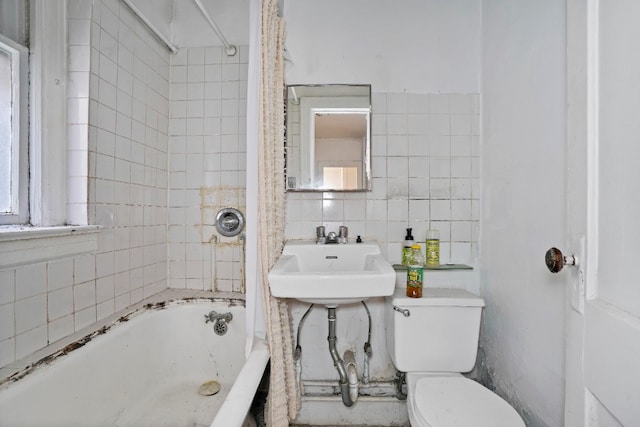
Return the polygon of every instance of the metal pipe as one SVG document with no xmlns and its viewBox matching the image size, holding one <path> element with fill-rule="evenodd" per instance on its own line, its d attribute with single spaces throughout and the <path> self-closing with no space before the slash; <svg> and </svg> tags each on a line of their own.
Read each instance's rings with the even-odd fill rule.
<svg viewBox="0 0 640 427">
<path fill-rule="evenodd" d="M 347 374 L 343 360 L 340 357 L 336 349 L 336 340 L 337 340 L 335 331 L 336 315 L 336 307 L 328 307 L 328 325 L 329 333 L 328 335 L 329 351 L 334 362 L 334 365 L 338 371 L 340 379 L 339 383 L 341 390 L 342 399 L 345 406 L 350 407 L 355 403 L 351 398 L 349 390 L 349 384 Z"/>
<path fill-rule="evenodd" d="M 135 6 L 131 0 L 121 0 L 147 27 L 157 38 L 161 40 L 170 51 L 175 54 L 178 50 L 178 48 L 170 42 L 168 38 L 162 34 L 158 28 Z"/>
<path fill-rule="evenodd" d="M 369 325 L 368 330 L 368 336 L 367 340 L 364 345 L 364 362 L 362 380 L 362 384 L 368 384 L 369 380 L 369 359 L 372 355 L 372 348 L 370 343 L 371 339 L 371 335 L 372 321 L 370 312 L 366 304 L 363 300 L 362 303 L 367 313 Z"/>
<path fill-rule="evenodd" d="M 302 317 L 299 322 L 296 339 L 296 345 L 294 353 L 295 366 L 296 376 L 296 380 L 299 390 L 302 390 L 301 385 L 301 365 L 302 349 L 300 345 L 300 335 L 302 326 L 306 318 L 315 304 L 311 304 L 306 311 Z"/>
<path fill-rule="evenodd" d="M 200 0 L 193 0 L 214 32 L 223 44 L 225 48 L 225 53 L 229 56 L 234 56 L 237 52 L 236 46 L 230 45 L 217 25 L 212 19 L 204 6 Z"/>
</svg>

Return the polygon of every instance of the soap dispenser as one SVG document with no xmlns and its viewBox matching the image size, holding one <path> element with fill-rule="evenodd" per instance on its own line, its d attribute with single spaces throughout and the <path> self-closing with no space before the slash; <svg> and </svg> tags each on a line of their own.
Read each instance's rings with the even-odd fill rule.
<svg viewBox="0 0 640 427">
<path fill-rule="evenodd" d="M 406 266 L 408 265 L 412 255 L 412 246 L 415 242 L 414 243 L 414 238 L 412 235 L 412 228 L 406 228 L 406 234 L 402 250 L 402 265 Z"/>
</svg>

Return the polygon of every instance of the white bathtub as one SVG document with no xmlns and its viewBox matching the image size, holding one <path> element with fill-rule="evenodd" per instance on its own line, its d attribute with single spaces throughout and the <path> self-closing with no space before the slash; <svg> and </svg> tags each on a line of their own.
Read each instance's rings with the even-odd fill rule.
<svg viewBox="0 0 640 427">
<path fill-rule="evenodd" d="M 267 347 L 262 341 L 257 342 L 247 361 L 245 357 L 245 321 L 243 300 L 190 299 L 151 304 L 117 320 L 56 352 L 8 379 L 0 388 L 0 426 L 210 426 L 239 427 L 246 423 L 245 419 L 269 358 Z M 211 322 L 206 324 L 204 316 L 213 310 L 219 313 L 232 313 L 233 317 L 224 336 L 215 335 Z M 203 396 L 198 393 L 199 385 L 210 380 L 218 381 L 223 388 L 215 396 Z"/>
</svg>

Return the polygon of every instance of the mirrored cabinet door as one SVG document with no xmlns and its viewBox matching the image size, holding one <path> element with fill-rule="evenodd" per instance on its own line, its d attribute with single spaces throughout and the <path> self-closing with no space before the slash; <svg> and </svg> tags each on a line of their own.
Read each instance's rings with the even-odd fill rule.
<svg viewBox="0 0 640 427">
<path fill-rule="evenodd" d="M 293 85 L 287 87 L 287 172 L 287 190 L 292 191 L 368 191 L 371 187 L 370 149 L 371 145 L 371 85 Z"/>
</svg>

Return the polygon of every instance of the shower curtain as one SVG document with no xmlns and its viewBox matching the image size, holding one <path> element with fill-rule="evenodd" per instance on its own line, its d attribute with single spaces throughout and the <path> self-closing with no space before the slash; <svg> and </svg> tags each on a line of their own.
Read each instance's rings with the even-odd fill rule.
<svg viewBox="0 0 640 427">
<path fill-rule="evenodd" d="M 299 396 L 295 379 L 290 313 L 288 304 L 273 297 L 268 287 L 268 272 L 280 255 L 284 242 L 285 210 L 284 151 L 284 64 L 283 60 L 284 22 L 278 15 L 276 0 L 253 0 L 250 5 L 252 13 L 252 46 L 250 51 L 248 93 L 247 212 L 254 221 L 247 224 L 247 269 L 248 285 L 255 276 L 255 286 L 249 285 L 247 289 L 247 311 L 254 311 L 248 318 L 249 337 L 266 333 L 271 355 L 271 370 L 269 396 L 267 404 L 267 425 L 274 427 L 289 426 L 289 420 L 296 417 L 299 406 Z M 261 296 L 264 313 L 264 322 L 257 307 L 257 300 Z M 259 43 L 260 49 L 253 49 Z"/>
</svg>

